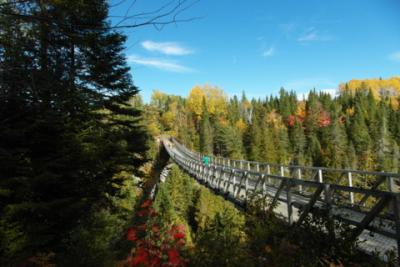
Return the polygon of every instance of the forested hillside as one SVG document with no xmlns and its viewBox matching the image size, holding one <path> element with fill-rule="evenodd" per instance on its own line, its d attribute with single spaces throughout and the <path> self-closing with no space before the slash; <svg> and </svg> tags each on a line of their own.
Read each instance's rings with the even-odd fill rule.
<svg viewBox="0 0 400 267">
<path fill-rule="evenodd" d="M 374 97 L 375 93 L 374 89 L 368 90 L 364 88 L 343 90 L 335 98 L 328 94 L 311 91 L 305 99 L 299 99 L 295 92 L 280 91 L 279 96 L 268 96 L 262 99 L 248 99 L 244 93 L 239 97 L 235 96 L 230 98 L 219 88 L 206 85 L 193 87 L 186 98 L 177 96 L 168 95 L 158 91 L 154 92 L 150 104 L 145 105 L 145 117 L 150 132 L 154 135 L 164 132 L 177 137 L 189 147 L 207 154 L 219 155 L 235 159 L 246 159 L 274 163 L 289 164 L 397 172 L 399 167 L 400 111 L 393 102 L 393 97 L 383 95 L 379 98 Z"/>
</svg>

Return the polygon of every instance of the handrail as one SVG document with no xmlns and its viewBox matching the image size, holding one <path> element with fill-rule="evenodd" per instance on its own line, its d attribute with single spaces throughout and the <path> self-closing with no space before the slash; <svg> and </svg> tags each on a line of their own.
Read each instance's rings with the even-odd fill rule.
<svg viewBox="0 0 400 267">
<path fill-rule="evenodd" d="M 317 170 L 337 172 L 341 173 L 346 172 L 369 175 L 374 176 L 385 176 L 396 177 L 400 178 L 400 173 L 386 172 L 371 171 L 367 171 L 352 169 L 343 169 L 324 167 L 309 166 L 295 165 L 287 165 L 276 163 L 259 162 L 255 161 L 243 160 L 234 160 L 227 158 L 215 156 L 210 156 L 211 159 L 214 164 L 219 164 L 217 159 L 221 159 L 228 160 L 231 162 L 238 162 L 263 165 L 266 166 L 268 165 L 272 167 L 284 167 L 290 169 L 297 169 L 299 168 L 309 170 Z M 174 144 L 178 144 L 186 149 L 187 149 L 174 138 L 173 139 Z M 191 152 L 199 156 L 203 155 L 201 153 L 190 151 Z"/>
</svg>

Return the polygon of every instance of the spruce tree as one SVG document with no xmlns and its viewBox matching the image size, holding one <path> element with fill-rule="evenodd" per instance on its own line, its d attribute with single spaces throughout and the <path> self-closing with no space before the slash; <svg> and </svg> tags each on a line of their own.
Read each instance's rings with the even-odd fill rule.
<svg viewBox="0 0 400 267">
<path fill-rule="evenodd" d="M 291 147 L 293 152 L 292 164 L 299 165 L 304 165 L 305 163 L 304 157 L 305 149 L 305 143 L 306 139 L 305 138 L 304 131 L 301 124 L 298 120 L 296 120 L 294 126 L 290 129 L 289 134 Z"/>
<path fill-rule="evenodd" d="M 202 112 L 200 124 L 200 129 L 199 133 L 200 141 L 200 152 L 207 155 L 212 155 L 213 151 L 213 132 L 210 120 L 205 98 L 203 96 L 202 105 Z"/>
<path fill-rule="evenodd" d="M 367 126 L 365 121 L 364 114 L 364 113 L 359 103 L 356 103 L 354 115 L 351 121 L 349 132 L 357 154 L 361 154 L 366 152 L 370 147 L 371 141 Z"/>
<path fill-rule="evenodd" d="M 128 100 L 137 93 L 137 88 L 133 85 L 125 59 L 122 53 L 125 36 L 110 30 L 107 20 L 108 5 L 106 1 L 85 0 L 81 1 L 33 1 L 15 2 L 0 6 L 0 92 L 1 96 L 0 159 L 3 163 L 0 168 L 1 181 L 0 186 L 1 195 L 0 214 L 1 258 L 8 262 L 43 252 L 52 251 L 57 254 L 68 254 L 70 236 L 77 227 L 83 225 L 100 210 L 115 209 L 115 200 L 122 196 L 121 191 L 145 160 L 146 135 L 139 123 L 139 112 L 129 105 Z"/>
</svg>

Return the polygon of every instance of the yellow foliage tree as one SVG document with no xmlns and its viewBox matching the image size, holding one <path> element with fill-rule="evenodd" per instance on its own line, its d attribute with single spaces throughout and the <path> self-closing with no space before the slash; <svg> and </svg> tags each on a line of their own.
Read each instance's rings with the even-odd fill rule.
<svg viewBox="0 0 400 267">
<path fill-rule="evenodd" d="M 189 94 L 188 99 L 188 104 L 189 110 L 193 112 L 199 119 L 202 113 L 202 104 L 203 98 L 205 98 L 207 109 L 210 115 L 225 116 L 227 113 L 227 103 L 228 99 L 226 95 L 223 90 L 219 89 L 218 87 L 214 87 L 209 85 L 205 85 L 203 86 L 197 86 L 193 87 Z"/>
<path fill-rule="evenodd" d="M 225 116 L 227 113 L 227 97 L 223 90 L 209 85 L 205 85 L 203 88 L 206 98 L 206 102 L 208 110 L 211 115 Z"/>
<path fill-rule="evenodd" d="M 246 125 L 242 118 L 240 118 L 235 124 L 236 128 L 240 131 L 241 134 L 243 134 L 246 128 Z"/>
<path fill-rule="evenodd" d="M 279 114 L 274 110 L 272 111 L 266 115 L 265 120 L 268 124 L 273 126 L 274 128 L 279 129 L 284 128 L 285 126 L 282 119 L 281 115 Z"/>
<path fill-rule="evenodd" d="M 306 106 L 305 101 L 300 101 L 297 106 L 296 113 L 296 114 L 299 118 L 304 120 L 306 116 Z"/>
<path fill-rule="evenodd" d="M 151 103 L 152 105 L 158 107 L 156 108 L 164 109 L 165 107 L 166 100 L 168 96 L 164 93 L 158 90 L 154 90 L 151 97 Z"/>
<path fill-rule="evenodd" d="M 395 77 L 392 77 L 388 79 L 369 79 L 359 80 L 355 79 L 351 80 L 346 83 L 339 84 L 339 89 L 342 91 L 347 90 L 351 90 L 349 91 L 354 92 L 357 90 L 371 90 L 375 98 L 379 100 L 384 97 L 388 97 L 391 99 L 393 106 L 397 108 L 399 104 L 398 102 L 398 98 L 400 95 L 400 77 L 399 76 Z"/>
<path fill-rule="evenodd" d="M 170 110 L 162 114 L 161 118 L 161 122 L 166 129 L 169 129 L 167 130 L 173 129 L 175 120 L 175 114 Z"/>
<path fill-rule="evenodd" d="M 194 87 L 193 87 L 189 94 L 188 99 L 188 106 L 189 110 L 193 112 L 198 118 L 200 118 L 202 111 L 202 103 L 203 99 L 205 96 L 204 92 L 200 86 L 196 86 Z"/>
</svg>

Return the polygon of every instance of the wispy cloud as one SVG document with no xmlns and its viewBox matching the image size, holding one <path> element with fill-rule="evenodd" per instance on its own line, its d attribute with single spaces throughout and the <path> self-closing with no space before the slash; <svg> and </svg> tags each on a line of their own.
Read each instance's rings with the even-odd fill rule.
<svg viewBox="0 0 400 267">
<path fill-rule="evenodd" d="M 149 51 L 163 53 L 161 54 L 172 55 L 176 55 L 178 56 L 192 54 L 193 50 L 187 48 L 178 43 L 174 42 L 156 42 L 148 40 L 147 41 L 143 41 L 141 44 L 143 48 Z"/>
<path fill-rule="evenodd" d="M 395 52 L 389 55 L 389 58 L 390 60 L 400 62 L 400 51 L 396 51 L 398 52 Z"/>
<path fill-rule="evenodd" d="M 279 24 L 279 27 L 283 34 L 287 37 L 289 37 L 295 30 L 297 26 L 298 25 L 292 22 L 289 23 Z"/>
<path fill-rule="evenodd" d="M 173 61 L 162 59 L 150 58 L 146 58 L 135 55 L 130 55 L 132 56 L 128 56 L 128 62 L 131 62 L 136 64 L 154 68 L 162 70 L 171 72 L 184 73 L 193 72 L 194 70 L 190 68 Z"/>
<path fill-rule="evenodd" d="M 338 90 L 336 89 L 327 88 L 325 89 L 315 89 L 317 93 L 320 92 L 327 94 L 328 94 L 333 98 L 338 96 L 339 94 Z M 312 91 L 310 90 L 306 91 L 302 91 L 298 92 L 299 99 L 304 100 L 308 99 L 310 92 Z"/>
<path fill-rule="evenodd" d="M 322 41 L 329 41 L 333 40 L 333 37 L 331 35 L 323 34 L 322 34 L 315 29 L 314 27 L 310 27 L 300 36 L 299 36 L 297 40 L 300 42 L 305 43 L 305 42 Z"/>
<path fill-rule="evenodd" d="M 318 36 L 316 32 L 312 32 L 308 33 L 299 37 L 298 40 L 299 42 L 316 41 L 317 41 L 319 37 Z"/>
<path fill-rule="evenodd" d="M 337 83 L 329 79 L 320 77 L 322 78 L 307 78 L 291 81 L 283 85 L 285 86 L 283 87 L 289 90 L 294 90 L 298 92 L 307 92 L 315 88 L 317 89 L 322 87 L 321 91 L 324 90 L 324 91 L 329 90 L 324 88 L 329 88 L 329 89 L 337 87 Z"/>
<path fill-rule="evenodd" d="M 264 56 L 262 57 L 270 57 L 274 55 L 275 54 L 275 50 L 274 46 L 270 46 L 269 48 L 265 49 L 262 55 Z"/>
</svg>

